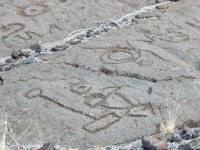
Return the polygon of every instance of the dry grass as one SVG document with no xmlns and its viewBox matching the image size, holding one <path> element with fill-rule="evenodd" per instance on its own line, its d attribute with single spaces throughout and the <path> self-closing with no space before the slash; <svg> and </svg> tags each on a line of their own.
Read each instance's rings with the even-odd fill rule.
<svg viewBox="0 0 200 150">
<path fill-rule="evenodd" d="M 29 149 L 28 147 L 31 145 L 24 146 L 19 144 L 19 142 L 18 142 L 22 136 L 26 133 L 29 128 L 29 127 L 24 130 L 19 137 L 16 136 L 13 131 L 10 123 L 8 119 L 13 118 L 11 119 L 17 120 L 17 121 L 20 125 L 20 122 L 16 119 L 8 116 L 7 113 L 3 112 L 5 113 L 1 113 L 0 120 L 0 150 L 18 149 L 20 148 L 27 149 L 25 148 Z M 41 143 L 40 145 L 35 145 L 31 147 L 33 147 L 37 148 L 41 147 Z"/>
<path fill-rule="evenodd" d="M 17 146 L 19 146 L 15 138 L 13 137 L 15 137 L 12 131 L 12 129 L 8 121 L 8 117 L 7 114 L 1 114 L 0 129 L 1 138 L 0 141 L 0 150 L 4 150 L 8 149 L 8 146 L 6 144 L 7 139 L 5 138 L 10 137 L 11 141 L 12 141 L 16 142 Z"/>
<path fill-rule="evenodd" d="M 176 128 L 178 124 L 177 125 L 177 121 L 181 113 L 180 108 L 180 104 L 179 106 L 178 100 L 174 106 L 171 106 L 169 102 L 168 103 L 167 108 L 168 110 L 166 118 L 166 122 L 161 123 L 160 127 L 160 131 L 165 134 L 168 134 L 173 133 Z"/>
</svg>

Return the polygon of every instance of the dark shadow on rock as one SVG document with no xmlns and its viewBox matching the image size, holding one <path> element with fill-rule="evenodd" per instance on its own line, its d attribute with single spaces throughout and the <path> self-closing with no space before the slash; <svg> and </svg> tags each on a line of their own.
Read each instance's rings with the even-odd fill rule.
<svg viewBox="0 0 200 150">
<path fill-rule="evenodd" d="M 3 80 L 1 76 L 0 77 L 0 86 L 3 85 Z"/>
</svg>

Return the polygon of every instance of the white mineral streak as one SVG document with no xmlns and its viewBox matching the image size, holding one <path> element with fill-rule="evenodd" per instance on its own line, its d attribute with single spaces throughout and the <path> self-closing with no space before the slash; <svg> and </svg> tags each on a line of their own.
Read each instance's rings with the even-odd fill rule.
<svg viewBox="0 0 200 150">
<path fill-rule="evenodd" d="M 131 24 L 136 15 L 146 12 L 151 12 L 156 9 L 157 6 L 163 5 L 171 2 L 167 1 L 167 2 L 159 3 L 154 5 L 146 6 L 132 13 L 129 13 L 119 19 L 115 20 L 105 21 L 101 22 L 103 23 L 107 22 L 102 27 L 100 23 L 100 27 L 94 28 L 82 29 L 76 30 L 72 32 L 64 39 L 50 43 L 47 43 L 42 46 L 40 54 L 52 54 L 51 49 L 54 47 L 68 43 L 71 40 L 76 40 L 77 37 L 81 35 L 86 35 L 86 34 L 88 30 L 99 31 L 100 31 L 101 33 L 102 29 L 107 28 L 114 30 L 118 29 L 116 28 L 114 28 L 109 24 L 114 23 L 120 28 L 122 28 Z M 36 57 L 35 61 L 37 62 L 41 62 L 41 60 L 37 58 L 38 53 L 36 53 L 33 51 L 29 49 L 23 49 L 23 51 L 27 51 L 31 56 L 31 58 Z M 10 59 L 12 57 L 10 56 L 8 57 L 0 58 L 0 65 L 6 64 L 6 60 Z M 90 40 L 90 38 L 89 38 L 84 41 L 86 41 Z M 73 46 L 69 45 L 69 49 L 70 48 Z M 17 63 L 18 65 L 19 61 L 18 61 L 14 63 Z M 127 21 L 124 21 L 125 20 Z"/>
</svg>

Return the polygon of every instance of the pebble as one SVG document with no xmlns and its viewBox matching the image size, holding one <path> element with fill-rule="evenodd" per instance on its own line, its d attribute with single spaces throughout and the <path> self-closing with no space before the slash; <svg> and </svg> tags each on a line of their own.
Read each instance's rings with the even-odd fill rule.
<svg viewBox="0 0 200 150">
<path fill-rule="evenodd" d="M 56 51 L 61 51 L 66 49 L 69 48 L 69 45 L 59 45 L 57 46 L 52 48 L 51 51 L 55 52 Z"/>
<path fill-rule="evenodd" d="M 12 51 L 12 55 L 11 53 L 12 58 L 17 60 L 21 58 L 22 54 L 23 56 L 22 50 L 16 50 Z"/>
<path fill-rule="evenodd" d="M 92 36 L 93 36 L 93 30 L 88 30 L 86 34 L 87 39 L 88 38 Z"/>
<path fill-rule="evenodd" d="M 145 149 L 150 150 L 162 150 L 167 148 L 167 144 L 165 140 L 160 140 L 155 138 L 151 136 L 147 136 L 147 137 L 142 138 L 142 144 Z"/>
<path fill-rule="evenodd" d="M 198 133 L 195 132 L 190 128 L 186 125 L 184 125 L 184 131 L 188 133 L 190 135 L 192 135 L 192 138 L 197 138 L 198 137 Z"/>
<path fill-rule="evenodd" d="M 3 83 L 3 80 L 0 76 L 0 87 Z"/>
<path fill-rule="evenodd" d="M 25 65 L 33 63 L 35 61 L 31 58 L 27 58 L 23 60 L 22 64 Z"/>
<path fill-rule="evenodd" d="M 39 43 L 35 43 L 32 45 L 30 45 L 30 49 L 33 50 L 37 51 L 36 52 L 36 53 L 40 53 L 41 51 L 41 45 L 40 47 Z"/>
<path fill-rule="evenodd" d="M 79 43 L 81 43 L 81 41 L 77 39 L 73 39 L 69 41 L 70 46 L 71 45 L 75 45 Z"/>
</svg>

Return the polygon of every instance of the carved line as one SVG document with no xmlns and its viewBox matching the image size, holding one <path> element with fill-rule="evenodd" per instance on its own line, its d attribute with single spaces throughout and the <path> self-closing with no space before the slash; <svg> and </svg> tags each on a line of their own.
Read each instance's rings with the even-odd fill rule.
<svg viewBox="0 0 200 150">
<path fill-rule="evenodd" d="M 133 105 L 130 100 L 129 100 L 122 94 L 116 93 L 117 90 L 119 90 L 119 88 L 111 92 L 104 97 L 103 94 L 101 95 L 97 95 L 105 99 L 107 99 L 110 95 L 114 93 L 123 98 L 126 102 L 130 102 L 131 106 L 127 108 L 123 108 L 125 112 L 126 113 L 122 116 L 119 116 L 114 112 L 104 115 L 99 118 L 94 117 L 83 112 L 84 111 L 79 111 L 73 108 L 66 106 L 63 104 L 47 96 L 42 94 L 42 90 L 39 88 L 33 88 L 24 94 L 25 97 L 31 99 L 36 97 L 40 97 L 44 99 L 49 101 L 57 106 L 64 108 L 70 111 L 78 114 L 83 115 L 92 119 L 94 120 L 86 125 L 86 126 L 94 123 L 111 115 L 118 118 L 103 126 L 90 131 L 84 126 L 83 125 L 83 129 L 91 133 L 95 133 L 105 129 L 109 127 L 117 122 L 122 118 L 125 116 L 138 117 L 149 117 L 146 115 L 138 114 L 134 115 L 132 114 L 128 114 L 132 108 L 143 106 L 144 106 L 144 109 L 149 108 L 150 108 L 151 113 L 155 115 L 155 113 L 151 104 L 150 103 L 144 104 Z M 36 91 L 34 90 L 38 90 L 40 92 L 32 96 L 29 96 L 30 93 Z M 101 107 L 105 107 L 107 106 L 103 106 Z M 100 94 L 102 94 L 101 93 L 97 93 Z M 108 108 L 110 109 L 109 106 Z"/>
<path fill-rule="evenodd" d="M 70 88 L 70 90 L 71 92 L 79 95 L 84 94 L 89 92 L 92 88 L 91 86 L 87 87 L 88 86 L 83 83 L 79 83 L 72 85 Z M 84 89 L 81 91 L 82 90 L 78 91 L 78 89 L 83 89 L 81 88 L 86 88 Z M 74 88 L 77 87 L 76 89 Z"/>
<path fill-rule="evenodd" d="M 139 58 L 141 57 L 141 56 L 140 52 L 135 49 L 136 48 L 130 47 L 133 49 L 123 47 L 115 46 L 117 47 L 113 47 L 109 48 L 112 50 L 107 50 L 104 54 L 100 56 L 100 61 L 107 64 L 120 64 L 132 61 L 134 62 L 135 61 Z M 130 54 L 131 56 L 130 58 L 117 60 L 118 59 L 111 59 L 111 54 L 118 53 L 116 52 L 121 52 Z M 130 52 L 134 51 L 134 54 L 135 52 L 138 56 L 135 57 L 133 53 Z M 103 56 L 104 58 L 105 56 L 107 60 L 108 58 L 108 61 L 104 60 Z"/>
<path fill-rule="evenodd" d="M 114 113 L 110 113 L 104 116 L 100 118 L 103 119 L 110 115 L 115 116 L 113 117 L 119 118 L 109 123 L 102 127 L 94 129 L 95 130 L 88 130 L 85 126 L 89 125 L 96 122 L 97 121 L 91 122 L 89 123 L 84 126 L 83 125 L 83 129 L 90 133 L 95 133 L 99 132 L 108 128 L 112 125 L 119 121 L 121 118 L 117 115 Z"/>
<path fill-rule="evenodd" d="M 30 99 L 37 97 L 41 97 L 42 98 L 49 101 L 57 106 L 64 108 L 78 114 L 83 115 L 92 119 L 96 120 L 98 119 L 81 111 L 79 111 L 73 108 L 66 106 L 59 102 L 58 102 L 55 100 L 47 96 L 42 94 L 42 90 L 38 88 L 33 88 L 35 89 L 32 89 L 25 94 L 25 98 L 26 97 Z M 29 93 L 35 90 L 40 90 L 40 93 L 35 95 L 31 97 L 28 96 Z"/>
<path fill-rule="evenodd" d="M 0 39 L 5 40 L 7 38 L 9 38 L 7 37 L 15 33 L 22 31 L 26 26 L 21 23 L 12 23 L 14 24 L 9 24 L 5 26 L 6 25 L 2 25 L 1 29 L 8 31 L 9 31 L 8 28 L 12 27 L 13 29 L 13 25 L 15 28 L 15 26 L 19 26 L 19 27 L 10 33 L 5 36 L 1 36 L 3 37 Z"/>
</svg>

